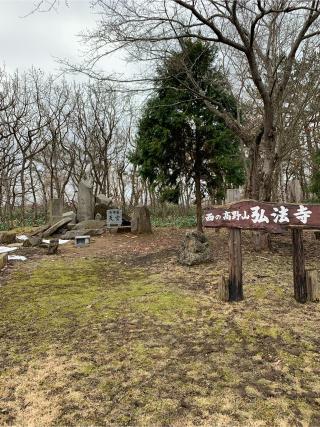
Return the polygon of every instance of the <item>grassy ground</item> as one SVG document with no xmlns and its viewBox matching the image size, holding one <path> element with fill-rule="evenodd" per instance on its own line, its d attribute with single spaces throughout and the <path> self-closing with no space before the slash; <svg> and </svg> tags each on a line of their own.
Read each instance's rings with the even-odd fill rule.
<svg viewBox="0 0 320 427">
<path fill-rule="evenodd" d="M 249 234 L 244 234 L 245 301 L 234 304 L 220 303 L 216 297 L 218 280 L 227 270 L 227 233 L 209 233 L 213 254 L 213 263 L 190 268 L 178 266 L 175 256 L 176 248 L 184 232 L 176 230 L 157 230 L 153 236 L 108 235 L 98 239 L 90 248 L 80 249 L 64 246 L 60 255 L 51 257 L 29 251 L 29 262 L 11 267 L 4 275 L 0 289 L 0 425 L 143 425 L 296 426 L 320 426 L 320 403 L 319 304 L 300 305 L 293 300 L 290 242 L 287 237 L 274 238 L 274 252 L 255 254 L 252 248 Z M 319 242 L 307 238 L 308 267 L 316 267 L 319 262 Z"/>
</svg>

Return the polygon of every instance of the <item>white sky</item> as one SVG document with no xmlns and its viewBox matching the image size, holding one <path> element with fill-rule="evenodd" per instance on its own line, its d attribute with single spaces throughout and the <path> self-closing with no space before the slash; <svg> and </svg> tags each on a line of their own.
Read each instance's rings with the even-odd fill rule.
<svg viewBox="0 0 320 427">
<path fill-rule="evenodd" d="M 54 57 L 67 58 L 74 62 L 79 62 L 81 58 L 81 45 L 77 36 L 80 32 L 95 25 L 95 15 L 89 4 L 89 0 L 70 0 L 68 8 L 62 0 L 58 9 L 45 13 L 35 13 L 25 17 L 34 8 L 35 0 L 0 0 L 0 64 L 5 64 L 7 71 L 12 72 L 17 69 L 23 71 L 33 66 L 40 68 L 49 73 L 55 73 L 59 71 L 59 67 Z M 104 62 L 103 66 L 108 72 L 113 71 L 121 72 L 126 67 L 120 59 L 113 58 L 112 65 L 110 60 Z"/>
</svg>

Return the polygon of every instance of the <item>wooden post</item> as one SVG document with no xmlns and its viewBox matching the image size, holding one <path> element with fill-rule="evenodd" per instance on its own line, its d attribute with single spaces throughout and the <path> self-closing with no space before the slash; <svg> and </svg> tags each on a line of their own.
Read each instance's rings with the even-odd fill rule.
<svg viewBox="0 0 320 427">
<path fill-rule="evenodd" d="M 224 278 L 226 277 L 222 276 L 220 281 L 218 285 L 218 298 L 222 301 L 226 302 L 229 301 L 229 288 L 228 281 Z"/>
<path fill-rule="evenodd" d="M 228 283 L 229 287 L 229 301 L 239 301 L 243 299 L 242 276 L 242 259 L 241 236 L 241 229 L 231 228 L 229 236 L 229 279 Z"/>
<path fill-rule="evenodd" d="M 320 297 L 320 291 L 319 280 L 318 271 L 314 269 L 306 270 L 306 280 L 307 296 L 307 300 L 313 302 L 319 301 Z"/>
<path fill-rule="evenodd" d="M 303 232 L 302 228 L 292 228 L 292 234 L 293 256 L 293 265 L 294 287 L 294 297 L 297 301 L 301 303 L 305 303 L 307 299 L 306 277 L 305 266 L 305 260 L 303 240 Z"/>
</svg>

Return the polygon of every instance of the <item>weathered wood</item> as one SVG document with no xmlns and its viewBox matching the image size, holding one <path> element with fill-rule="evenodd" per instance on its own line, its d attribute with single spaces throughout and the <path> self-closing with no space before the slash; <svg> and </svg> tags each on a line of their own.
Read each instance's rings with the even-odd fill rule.
<svg viewBox="0 0 320 427">
<path fill-rule="evenodd" d="M 294 290 L 294 297 L 297 301 L 304 304 L 307 300 L 306 274 L 305 269 L 305 258 L 303 240 L 303 230 L 300 228 L 293 228 L 292 231 L 293 258 L 293 268 Z"/>
<path fill-rule="evenodd" d="M 225 302 L 229 301 L 229 284 L 227 280 L 226 280 L 224 276 L 222 276 L 220 282 L 219 280 L 218 289 L 218 299 Z"/>
<path fill-rule="evenodd" d="M 319 229 L 320 225 L 320 204 L 316 205 L 306 204 L 287 204 L 262 202 L 251 200 L 243 200 L 229 205 L 219 206 L 206 210 L 204 216 L 204 227 L 220 227 L 235 228 L 257 230 L 264 230 L 273 233 L 281 233 L 291 226 L 301 226 L 302 228 Z"/>
<path fill-rule="evenodd" d="M 307 301 L 315 302 L 320 300 L 320 293 L 319 278 L 318 271 L 314 269 L 308 269 L 310 270 L 306 270 L 306 279 L 307 297 Z"/>
<path fill-rule="evenodd" d="M 242 273 L 242 258 L 241 235 L 241 230 L 236 228 L 230 229 L 229 238 L 229 278 L 228 282 L 229 292 L 229 301 L 239 301 L 243 299 Z"/>
<path fill-rule="evenodd" d="M 272 249 L 271 242 L 271 238 L 270 234 L 266 232 L 254 231 L 253 234 L 253 243 L 254 249 L 258 252 L 259 252 L 263 250 L 270 250 Z"/>
<path fill-rule="evenodd" d="M 316 231 L 314 232 L 315 238 L 316 240 L 320 240 L 320 231 Z"/>
</svg>

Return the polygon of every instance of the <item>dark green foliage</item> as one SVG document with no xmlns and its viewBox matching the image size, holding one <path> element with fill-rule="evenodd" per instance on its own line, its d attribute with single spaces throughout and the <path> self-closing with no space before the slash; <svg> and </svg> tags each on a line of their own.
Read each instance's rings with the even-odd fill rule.
<svg viewBox="0 0 320 427">
<path fill-rule="evenodd" d="M 160 196 L 159 200 L 161 203 L 166 202 L 177 204 L 179 203 L 179 198 L 180 192 L 178 187 L 164 187 L 162 188 L 161 189 Z"/>
<path fill-rule="evenodd" d="M 196 97 L 190 88 L 190 74 L 212 100 L 217 104 L 217 108 L 231 112 L 236 116 L 236 103 L 229 89 L 227 81 L 213 65 L 216 55 L 216 50 L 201 41 L 187 40 L 185 44 L 184 52 L 175 52 L 159 67 L 155 81 L 155 95 L 148 101 L 140 122 L 137 140 L 137 150 L 132 156 L 132 160 L 139 168 L 141 176 L 160 188 L 165 187 L 164 194 L 168 194 L 168 187 L 173 189 L 176 196 L 179 184 L 182 180 L 187 183 L 192 180 L 201 179 L 202 187 L 205 183 L 208 193 L 222 196 L 226 186 L 242 184 L 244 179 L 243 166 L 241 159 L 238 140 L 226 126 L 224 122 L 209 111 L 203 100 Z"/>
</svg>

